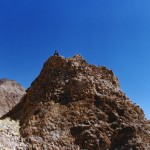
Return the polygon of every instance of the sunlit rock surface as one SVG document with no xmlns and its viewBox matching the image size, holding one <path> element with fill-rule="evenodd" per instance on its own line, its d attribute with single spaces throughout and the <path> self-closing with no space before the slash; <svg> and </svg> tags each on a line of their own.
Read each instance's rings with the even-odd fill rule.
<svg viewBox="0 0 150 150">
<path fill-rule="evenodd" d="M 3 116 L 3 118 L 8 117 L 20 121 L 20 135 L 26 145 L 27 149 L 32 150 L 78 150 L 78 149 L 95 150 L 150 150 L 150 123 L 145 118 L 142 109 L 137 105 L 132 103 L 126 95 L 121 90 L 118 81 L 113 72 L 105 67 L 100 67 L 88 64 L 80 55 L 77 55 L 72 58 L 67 59 L 60 56 L 51 57 L 46 61 L 40 74 L 35 80 L 27 91 L 27 93 L 20 103 L 10 112 Z"/>
</svg>

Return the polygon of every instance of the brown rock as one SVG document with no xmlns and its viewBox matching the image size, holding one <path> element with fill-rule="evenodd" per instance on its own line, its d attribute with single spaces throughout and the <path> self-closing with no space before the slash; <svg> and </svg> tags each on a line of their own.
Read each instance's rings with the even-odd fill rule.
<svg viewBox="0 0 150 150">
<path fill-rule="evenodd" d="M 146 150 L 150 149 L 150 123 L 145 119 L 143 111 L 129 100 L 121 90 L 118 81 L 113 72 L 105 67 L 99 67 L 88 64 L 81 56 L 77 55 L 72 58 L 67 59 L 60 56 L 48 58 L 39 76 L 35 80 L 27 91 L 26 95 L 18 105 L 10 112 L 6 115 L 4 117 L 8 116 L 14 119 L 19 119 L 21 124 L 21 129 L 20 129 L 22 137 L 26 139 L 28 149 L 38 149 L 42 150 L 47 149 L 53 149 L 51 150 L 61 149 L 78 150 L 76 149 L 99 150 L 104 150 L 108 149 L 112 150 L 116 149 L 121 150 L 126 150 L 130 149 L 137 150 Z"/>
</svg>

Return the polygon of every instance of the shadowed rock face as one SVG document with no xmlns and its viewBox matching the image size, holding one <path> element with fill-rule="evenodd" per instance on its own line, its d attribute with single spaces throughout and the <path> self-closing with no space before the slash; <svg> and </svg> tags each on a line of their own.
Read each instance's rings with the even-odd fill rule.
<svg viewBox="0 0 150 150">
<path fill-rule="evenodd" d="M 140 107 L 132 103 L 121 90 L 118 81 L 113 72 L 105 67 L 99 67 L 88 64 L 81 56 L 77 55 L 72 58 L 66 59 L 59 56 L 49 58 L 44 65 L 40 75 L 35 80 L 27 91 L 26 95 L 18 105 L 10 112 L 3 117 L 10 117 L 13 119 L 19 119 L 21 124 L 20 132 L 22 137 L 25 139 L 28 149 L 43 150 L 55 150 L 64 149 L 75 150 L 79 149 L 96 150 L 105 150 L 107 149 L 112 150 L 116 149 L 121 150 L 126 150 L 130 149 L 135 150 L 146 150 L 150 149 L 150 123 L 145 119 L 144 114 Z"/>
<path fill-rule="evenodd" d="M 0 79 L 0 117 L 6 113 L 10 110 L 18 103 L 19 103 L 21 99 L 23 96 L 24 94 L 25 96 L 25 89 L 19 85 L 16 81 L 5 79 Z"/>
</svg>

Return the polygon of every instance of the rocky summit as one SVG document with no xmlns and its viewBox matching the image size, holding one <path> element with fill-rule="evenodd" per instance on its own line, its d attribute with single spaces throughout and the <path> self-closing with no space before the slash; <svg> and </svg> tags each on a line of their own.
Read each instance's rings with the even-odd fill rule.
<svg viewBox="0 0 150 150">
<path fill-rule="evenodd" d="M 15 81 L 13 80 L 6 79 L 4 78 L 5 79 L 0 79 L 0 117 L 6 113 L 10 110 L 18 103 L 19 103 L 21 99 L 23 96 L 24 94 L 25 96 L 25 89 Z"/>
<path fill-rule="evenodd" d="M 132 103 L 126 95 L 121 90 L 118 81 L 113 72 L 105 67 L 97 66 L 88 64 L 79 54 L 71 58 L 64 58 L 60 56 L 52 56 L 46 61 L 40 74 L 31 85 L 22 101 L 13 108 L 10 112 L 3 116 L 3 118 L 9 117 L 12 119 L 20 121 L 20 130 L 21 142 L 25 143 L 24 149 L 31 150 L 150 150 L 150 122 L 146 119 L 142 110 L 138 105 Z"/>
</svg>

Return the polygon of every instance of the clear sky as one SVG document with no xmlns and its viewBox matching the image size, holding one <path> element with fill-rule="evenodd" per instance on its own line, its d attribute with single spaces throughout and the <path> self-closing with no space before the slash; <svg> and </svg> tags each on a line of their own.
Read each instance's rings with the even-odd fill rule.
<svg viewBox="0 0 150 150">
<path fill-rule="evenodd" d="M 107 66 L 108 68 L 113 70 L 115 74 L 118 78 L 122 89 L 131 100 L 141 106 L 145 113 L 147 118 L 150 119 L 150 0 L 67 0 L 0 0 L 0 78 L 5 78 L 14 79 L 26 88 L 30 86 L 31 82 L 37 77 L 44 63 L 50 55 L 52 55 L 55 49 L 58 49 L 60 54 L 66 57 L 70 57 L 76 54 L 80 54 L 90 63 L 97 65 Z"/>
</svg>

